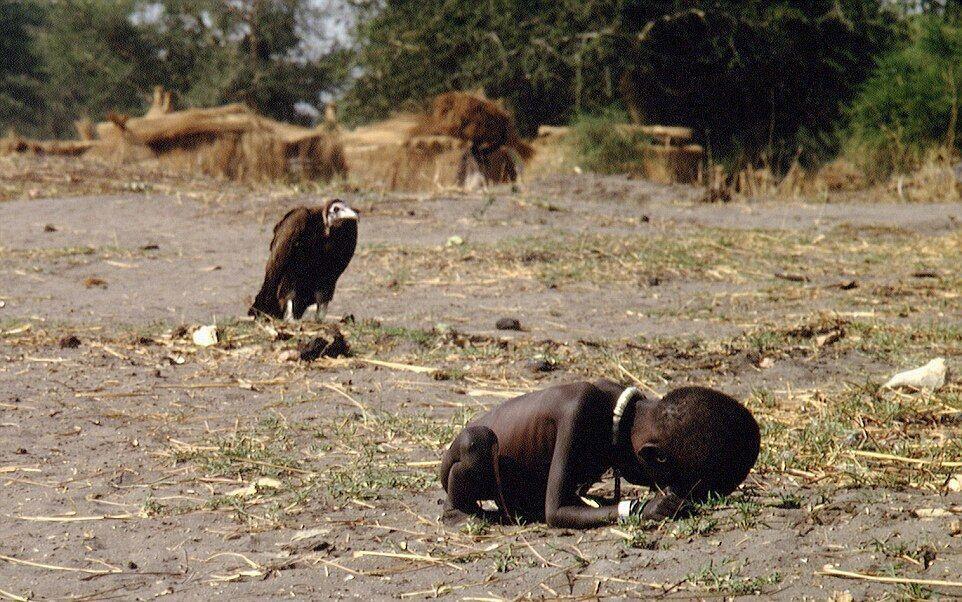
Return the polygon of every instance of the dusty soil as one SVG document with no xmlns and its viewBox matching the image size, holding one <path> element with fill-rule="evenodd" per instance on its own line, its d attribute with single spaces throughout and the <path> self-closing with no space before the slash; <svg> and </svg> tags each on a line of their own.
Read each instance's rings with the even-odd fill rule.
<svg viewBox="0 0 962 602">
<path fill-rule="evenodd" d="M 362 212 L 359 249 L 329 309 L 353 346 L 354 357 L 305 363 L 292 360 L 294 348 L 325 328 L 255 324 L 242 318 L 261 277 L 272 225 L 290 206 L 319 200 L 295 190 L 273 193 L 199 184 L 195 195 L 187 184 L 104 196 L 12 200 L 0 204 L 0 593 L 9 598 L 215 598 L 333 597 L 477 599 L 636 596 L 680 598 L 760 594 L 821 600 L 848 590 L 856 599 L 961 594 L 953 587 L 875 583 L 820 574 L 825 565 L 875 576 L 958 581 L 962 575 L 962 537 L 951 534 L 962 514 L 962 495 L 945 486 L 950 474 L 962 471 L 962 389 L 956 380 L 934 395 L 882 392 L 876 386 L 894 372 L 943 355 L 957 372 L 962 364 L 962 204 L 753 203 L 698 205 L 698 190 L 585 175 L 544 179 L 515 192 L 408 196 L 339 191 Z M 601 376 L 638 381 L 660 392 L 688 382 L 713 385 L 745 399 L 764 427 L 763 456 L 743 490 L 682 522 L 569 532 L 536 525 L 444 528 L 437 522 L 441 490 L 433 473 L 442 449 L 469 417 L 511 395 L 553 383 Z M 192 345 L 190 330 L 212 322 L 219 326 L 220 343 L 206 349 Z M 505 315 L 521 319 L 522 332 L 496 331 L 493 323 Z M 556 366 L 551 373 L 532 372 L 533 359 Z"/>
</svg>

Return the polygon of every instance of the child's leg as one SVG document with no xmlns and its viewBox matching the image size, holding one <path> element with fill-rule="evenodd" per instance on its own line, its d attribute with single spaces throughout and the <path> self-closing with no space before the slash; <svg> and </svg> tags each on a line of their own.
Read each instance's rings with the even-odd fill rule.
<svg viewBox="0 0 962 602">
<path fill-rule="evenodd" d="M 458 436 L 446 452 L 442 461 L 441 478 L 443 486 L 447 494 L 443 517 L 444 523 L 457 524 L 472 516 L 495 522 L 501 518 L 501 512 L 483 510 L 478 503 L 483 500 L 496 500 L 501 511 L 502 504 L 495 464 L 497 456 L 497 437 L 489 427 L 475 426 L 464 429 Z"/>
</svg>

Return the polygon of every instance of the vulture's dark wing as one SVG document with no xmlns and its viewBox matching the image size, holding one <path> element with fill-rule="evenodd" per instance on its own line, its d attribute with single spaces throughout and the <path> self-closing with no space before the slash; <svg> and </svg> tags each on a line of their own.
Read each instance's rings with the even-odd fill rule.
<svg viewBox="0 0 962 602">
<path fill-rule="evenodd" d="M 264 282 L 249 312 L 250 316 L 261 313 L 278 318 L 284 317 L 284 308 L 279 298 L 278 289 L 285 275 L 289 273 L 292 266 L 288 265 L 294 257 L 297 242 L 307 229 L 310 217 L 310 210 L 304 207 L 299 207 L 288 212 L 274 227 L 274 235 L 270 245 L 271 252 L 266 266 Z"/>
</svg>

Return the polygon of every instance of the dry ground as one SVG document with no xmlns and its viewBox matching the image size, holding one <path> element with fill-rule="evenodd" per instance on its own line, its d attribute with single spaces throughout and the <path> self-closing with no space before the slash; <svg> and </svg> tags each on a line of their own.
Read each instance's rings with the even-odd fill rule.
<svg viewBox="0 0 962 602">
<path fill-rule="evenodd" d="M 0 597 L 97 599 L 343 597 L 476 599 L 635 596 L 678 598 L 753 595 L 822 599 L 847 591 L 857 599 L 962 595 L 960 588 L 847 580 L 821 574 L 825 565 L 874 576 L 959 581 L 962 575 L 962 537 L 951 535 L 962 516 L 962 495 L 945 487 L 951 473 L 962 473 L 962 387 L 957 380 L 933 395 L 880 392 L 877 385 L 893 372 L 943 355 L 957 372 L 962 364 L 962 204 L 897 204 L 745 202 L 721 206 L 697 205 L 697 191 L 611 177 L 555 176 L 524 187 L 466 195 L 386 196 L 354 190 L 246 189 L 206 180 L 187 182 L 156 173 L 105 173 L 96 166 L 17 160 L 2 165 L 0 230 Z M 763 455 L 745 488 L 687 520 L 660 525 L 627 525 L 578 533 L 530 525 L 504 527 L 476 524 L 454 532 L 437 524 L 441 491 L 433 472 L 442 449 L 470 416 L 516 393 L 563 381 L 601 376 L 639 382 L 660 392 L 688 382 L 717 386 L 747 401 L 763 426 Z M 336 191 L 362 210 L 360 247 L 331 306 L 354 350 L 354 358 L 306 363 L 287 359 L 317 325 L 270 328 L 241 319 L 262 275 L 271 225 L 288 207 Z M 204 350 L 191 344 L 190 328 L 217 321 L 222 342 Z M 521 319 L 523 332 L 495 331 L 494 322 L 505 315 Z M 73 334 L 80 346 L 60 347 Z M 535 373 L 534 362 L 555 370 Z"/>
</svg>

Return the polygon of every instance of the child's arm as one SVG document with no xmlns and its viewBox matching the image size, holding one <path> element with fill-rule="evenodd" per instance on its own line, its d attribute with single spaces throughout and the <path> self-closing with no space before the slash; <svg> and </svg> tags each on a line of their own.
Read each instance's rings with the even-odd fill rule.
<svg viewBox="0 0 962 602">
<path fill-rule="evenodd" d="M 573 466 L 571 448 L 571 437 L 568 428 L 558 432 L 549 472 L 545 502 L 545 520 L 549 527 L 583 529 L 597 527 L 618 522 L 618 507 L 613 505 L 603 506 L 596 508 L 584 504 L 575 493 L 578 483 L 573 483 L 571 477 Z"/>
<path fill-rule="evenodd" d="M 554 446 L 548 477 L 545 502 L 545 522 L 552 527 L 586 529 L 614 523 L 618 521 L 618 507 L 614 505 L 603 506 L 595 508 L 585 504 L 577 497 L 578 475 L 583 468 L 583 462 L 578 462 L 577 454 L 586 452 L 582 448 L 586 444 L 575 436 L 576 431 L 584 435 L 581 425 L 585 404 L 580 401 L 558 421 Z"/>
<path fill-rule="evenodd" d="M 558 421 L 554 448 L 548 478 L 545 502 L 545 522 L 552 527 L 585 529 L 616 523 L 619 519 L 634 515 L 650 520 L 662 520 L 674 518 L 683 511 L 684 500 L 671 491 L 662 491 L 647 501 L 635 500 L 622 500 L 619 504 L 605 505 L 595 508 L 585 504 L 577 497 L 578 476 L 584 472 L 584 462 L 579 462 L 578 454 L 599 457 L 587 451 L 588 442 L 580 440 L 589 432 L 583 423 L 583 412 L 587 410 L 584 402 L 578 404 L 564 418 Z M 590 472 L 606 470 L 607 466 L 588 467 Z"/>
</svg>

